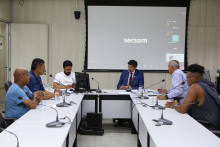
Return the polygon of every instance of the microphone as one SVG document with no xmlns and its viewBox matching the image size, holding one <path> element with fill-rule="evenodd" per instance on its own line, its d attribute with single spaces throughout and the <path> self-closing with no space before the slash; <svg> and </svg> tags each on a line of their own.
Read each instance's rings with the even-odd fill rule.
<svg viewBox="0 0 220 147">
<path fill-rule="evenodd" d="M 58 114 L 57 110 L 53 107 L 52 106 L 50 107 L 46 105 L 42 104 L 40 104 L 29 99 L 26 99 L 29 101 L 33 103 L 45 106 L 55 110 L 57 114 L 56 119 L 57 120 L 46 124 L 46 127 L 60 127 L 65 124 L 66 123 L 64 123 L 59 120 L 58 119 Z M 23 99 L 20 95 L 18 98 L 18 99 L 22 100 Z"/>
<path fill-rule="evenodd" d="M 157 126 L 164 125 L 172 125 L 173 122 L 169 120 L 163 118 L 163 110 L 165 109 L 162 109 L 162 111 L 161 118 L 160 118 L 157 120 L 154 119 L 152 120 L 159 123 L 155 125 Z M 192 103 L 182 104 L 174 106 L 168 106 L 170 107 L 174 107 L 174 108 L 178 106 L 188 105 L 195 104 L 199 104 L 199 101 L 196 101 Z"/>
<path fill-rule="evenodd" d="M 19 147 L 19 141 L 17 135 L 12 132 L 8 131 L 7 130 L 0 127 L 0 130 L 5 131 L 9 133 L 14 135 L 16 137 L 17 141 L 17 147 Z"/>
<path fill-rule="evenodd" d="M 156 106 L 149 106 L 151 107 L 158 110 L 158 109 L 162 109 L 166 108 L 160 105 L 158 105 L 158 97 L 155 105 Z M 181 85 L 184 85 L 185 83 L 186 82 L 182 82 L 182 83 L 178 85 L 171 89 L 169 90 L 172 90 Z M 173 98 L 168 98 L 171 99 Z"/>
<path fill-rule="evenodd" d="M 41 83 L 43 82 L 37 81 L 37 84 L 41 84 L 47 87 L 54 89 L 52 86 L 48 86 L 48 85 Z"/>
<path fill-rule="evenodd" d="M 127 83 L 128 89 L 127 87 L 126 92 L 131 92 L 131 89 L 129 87 L 130 78 L 129 78 Z M 132 72 L 129 71 L 130 75 Z"/>
<path fill-rule="evenodd" d="M 155 85 L 165 81 L 164 78 L 163 80 L 152 85 L 147 87 L 142 90 L 141 95 L 139 98 L 144 99 L 149 99 L 149 97 L 148 96 L 144 96 L 143 94 L 143 90 L 145 93 L 145 89 L 149 88 Z"/>
<path fill-rule="evenodd" d="M 69 106 L 69 103 L 65 102 L 65 93 L 67 97 L 68 96 L 70 95 L 68 94 L 67 93 L 67 87 L 60 82 L 60 81 L 56 79 L 50 74 L 50 78 L 51 77 L 57 81 L 60 83 L 58 84 L 65 86 L 66 90 L 64 95 L 63 102 L 55 105 L 58 107 L 65 107 Z"/>
<path fill-rule="evenodd" d="M 98 83 L 98 90 L 97 88 L 96 93 L 101 93 L 102 92 L 99 88 L 99 82 L 97 81 L 93 78 L 91 79 L 95 81 Z"/>
<path fill-rule="evenodd" d="M 144 88 L 144 90 L 153 86 L 165 81 L 165 79 L 163 79 L 163 80 L 154 84 L 149 86 L 149 87 Z"/>
</svg>

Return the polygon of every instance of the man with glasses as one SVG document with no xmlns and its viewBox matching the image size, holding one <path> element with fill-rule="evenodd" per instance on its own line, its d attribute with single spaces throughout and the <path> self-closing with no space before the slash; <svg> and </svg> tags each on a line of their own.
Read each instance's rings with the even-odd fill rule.
<svg viewBox="0 0 220 147">
<path fill-rule="evenodd" d="M 204 67 L 197 64 L 193 64 L 188 67 L 187 78 L 187 82 L 190 87 L 186 96 L 185 99 L 182 104 L 186 104 L 191 103 L 198 101 L 199 101 L 199 104 L 195 105 L 186 105 L 175 107 L 175 110 L 181 113 L 186 113 L 189 109 L 191 106 L 191 111 L 192 117 L 196 119 L 197 120 L 209 121 L 211 125 L 215 125 L 216 126 L 218 121 L 220 109 L 220 100 L 218 95 L 216 91 L 214 83 L 206 79 L 203 79 Z M 166 103 L 166 107 L 175 106 L 179 104 L 181 104 L 176 101 L 172 102 L 168 102 Z"/>
<path fill-rule="evenodd" d="M 168 67 L 169 72 L 172 76 L 172 82 L 171 89 L 169 90 L 164 89 L 160 88 L 158 90 L 159 93 L 165 95 L 157 95 L 158 99 L 162 100 L 166 100 L 168 99 L 173 100 L 173 98 L 177 97 L 181 97 L 184 99 L 180 99 L 180 102 L 183 102 L 189 88 L 189 87 L 186 81 L 186 77 L 185 73 L 181 70 L 179 68 L 179 62 L 177 60 L 173 60 L 169 62 Z M 183 85 L 180 83 L 185 82 Z"/>
</svg>

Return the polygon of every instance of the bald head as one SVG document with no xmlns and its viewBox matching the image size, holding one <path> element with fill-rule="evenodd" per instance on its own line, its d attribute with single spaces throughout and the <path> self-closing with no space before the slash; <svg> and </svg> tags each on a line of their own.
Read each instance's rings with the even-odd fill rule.
<svg viewBox="0 0 220 147">
<path fill-rule="evenodd" d="M 14 72 L 13 77 L 14 75 L 14 82 L 16 83 L 20 81 L 21 79 L 21 77 L 25 77 L 26 74 L 28 74 L 28 70 L 24 68 L 17 68 Z"/>
</svg>

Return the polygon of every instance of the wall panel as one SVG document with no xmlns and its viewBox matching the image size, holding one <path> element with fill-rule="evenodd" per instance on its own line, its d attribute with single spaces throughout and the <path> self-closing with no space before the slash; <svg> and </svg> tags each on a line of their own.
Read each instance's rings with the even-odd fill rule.
<svg viewBox="0 0 220 147">
<path fill-rule="evenodd" d="M 206 32 L 205 47 L 205 68 L 209 70 L 210 71 L 211 81 L 215 82 L 216 72 L 217 74 L 217 69 L 220 69 L 220 27 L 208 27 Z"/>
<path fill-rule="evenodd" d="M 2 19 L 8 21 L 12 21 L 12 16 L 11 18 L 12 14 L 12 12 L 11 14 L 12 10 L 12 6 L 11 8 L 12 4 L 12 1 L 10 0 L 0 0 L 0 19 Z"/>
<path fill-rule="evenodd" d="M 188 31 L 188 65 L 192 64 L 197 63 L 203 66 L 204 66 L 205 58 L 204 60 L 205 55 L 204 50 L 205 52 L 205 27 L 203 27 L 189 26 Z"/>
<path fill-rule="evenodd" d="M 24 0 L 24 4 L 22 5 L 23 6 L 19 5 L 19 0 L 14 0 L 13 3 L 13 22 L 18 23 L 50 23 L 52 18 L 52 0 Z"/>
<path fill-rule="evenodd" d="M 74 65 L 73 67 L 73 71 L 81 72 L 84 66 L 85 48 L 85 17 L 84 0 L 78 0 L 78 3 L 81 14 L 80 19 L 76 20 L 74 16 L 74 12 L 76 9 L 76 0 L 25 0 L 25 4 L 22 6 L 18 5 L 18 0 L 14 0 L 13 7 L 14 9 L 13 14 L 14 22 L 27 23 L 47 23 L 49 26 L 49 50 L 48 61 L 49 69 L 48 73 L 56 74 L 58 72 L 62 71 L 62 64 L 64 60 L 68 59 L 72 61 Z M 218 31 L 219 27 L 219 4 L 219 0 L 192 0 L 190 4 L 188 35 L 188 64 L 197 63 L 204 65 L 213 73 L 212 78 L 216 73 L 216 69 L 212 67 L 212 62 L 218 61 L 217 55 L 209 55 L 207 48 L 213 45 L 213 50 L 218 48 L 218 44 L 213 41 L 218 39 L 219 39 L 218 32 L 208 33 L 207 26 L 215 26 Z M 121 73 L 115 72 L 111 73 L 99 72 L 90 72 L 90 78 L 94 77 L 96 79 L 100 82 L 100 87 L 105 89 L 110 88 L 115 89 Z M 145 73 L 145 87 L 155 83 L 162 79 L 166 78 L 166 83 L 164 83 L 151 88 L 154 89 L 161 87 L 169 88 L 171 85 L 171 76 L 167 73 Z M 204 36 L 208 34 L 216 36 L 217 37 L 212 40 Z M 97 84 L 93 81 L 91 81 L 91 87 L 96 89 Z M 211 61 L 208 61 L 211 57 Z"/>
<path fill-rule="evenodd" d="M 220 27 L 220 0 L 207 0 L 207 17 L 206 22 L 207 26 L 216 26 Z"/>
<path fill-rule="evenodd" d="M 47 64 L 48 60 L 47 58 L 48 50 L 48 25 L 42 24 L 20 24 L 12 23 L 11 28 L 11 77 L 11 81 L 13 81 L 14 80 L 13 73 L 15 69 L 19 67 L 23 67 L 27 69 L 29 71 L 31 68 L 31 64 L 34 58 L 39 58 L 43 59 Z M 41 76 L 43 83 L 47 83 L 47 76 L 43 75 Z M 47 65 L 46 67 L 46 71 L 48 69 Z"/>
<path fill-rule="evenodd" d="M 206 16 L 205 18 L 206 12 L 206 0 L 191 0 L 190 4 L 189 13 L 189 25 L 204 26 L 205 26 L 205 20 Z"/>
</svg>

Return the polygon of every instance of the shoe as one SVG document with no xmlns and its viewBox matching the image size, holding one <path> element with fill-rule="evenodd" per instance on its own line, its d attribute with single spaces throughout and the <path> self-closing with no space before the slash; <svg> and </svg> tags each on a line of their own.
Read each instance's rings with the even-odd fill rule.
<svg viewBox="0 0 220 147">
<path fill-rule="evenodd" d="M 124 126 L 124 121 L 122 120 L 118 120 L 114 125 L 115 127 L 118 126 Z"/>
</svg>

